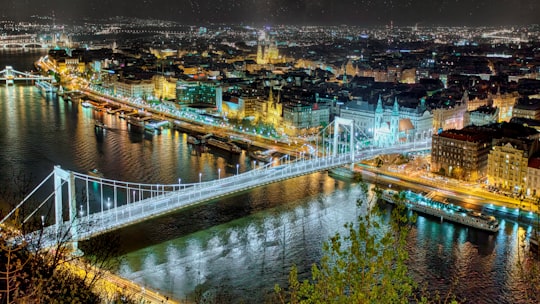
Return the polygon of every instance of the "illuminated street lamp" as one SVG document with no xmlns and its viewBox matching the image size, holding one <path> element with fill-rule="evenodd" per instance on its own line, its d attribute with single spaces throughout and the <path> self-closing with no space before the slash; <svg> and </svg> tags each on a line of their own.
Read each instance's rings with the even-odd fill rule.
<svg viewBox="0 0 540 304">
<path fill-rule="evenodd" d="M 199 183 L 203 182 L 202 181 L 202 174 L 200 171 L 199 176 Z"/>
<path fill-rule="evenodd" d="M 110 197 L 107 197 L 107 208 L 110 209 L 111 208 L 111 204 Z"/>
<path fill-rule="evenodd" d="M 218 168 L 218 179 L 219 181 L 220 177 L 221 168 Z"/>
<path fill-rule="evenodd" d="M 237 162 L 236 167 L 236 175 L 240 174 L 239 173 L 239 165 Z"/>
</svg>

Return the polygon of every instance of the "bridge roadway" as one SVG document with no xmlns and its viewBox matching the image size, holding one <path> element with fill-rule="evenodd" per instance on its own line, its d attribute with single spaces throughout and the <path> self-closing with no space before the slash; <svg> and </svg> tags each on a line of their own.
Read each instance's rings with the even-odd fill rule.
<svg viewBox="0 0 540 304">
<path fill-rule="evenodd" d="M 54 225 L 44 228 L 42 244 L 48 247 L 55 244 L 57 231 L 63 232 L 68 231 L 72 225 L 78 226 L 76 240 L 83 240 L 123 227 L 157 217 L 204 202 L 227 196 L 264 185 L 291 178 L 343 165 L 351 162 L 351 154 L 339 155 L 341 156 L 319 158 L 288 163 L 276 166 L 267 166 L 236 175 L 211 181 L 189 184 L 182 184 L 180 190 L 168 192 L 149 198 L 77 218 L 78 223 L 64 222 L 60 228 Z"/>
<path fill-rule="evenodd" d="M 350 153 L 334 155 L 309 159 L 302 159 L 292 162 L 280 160 L 281 164 L 272 166 L 271 164 L 240 174 L 215 180 L 198 183 L 174 185 L 163 185 L 172 188 L 177 187 L 175 191 L 162 192 L 158 195 L 138 201 L 111 208 L 84 216 L 77 217 L 74 222 L 66 221 L 59 225 L 52 225 L 44 228 L 41 240 L 41 244 L 47 247 L 53 246 L 57 241 L 57 234 L 69 231 L 71 227 L 75 226 L 76 235 L 70 235 L 69 238 L 77 241 L 87 239 L 111 231 L 187 208 L 205 202 L 234 194 L 264 185 L 349 164 L 353 161 Z M 428 143 L 420 144 L 409 144 L 388 148 L 369 149 L 358 151 L 354 158 L 354 162 L 371 158 L 382 153 L 402 153 L 411 151 L 427 149 Z M 77 177 L 89 179 L 105 184 L 113 181 L 89 176 L 78 173 L 74 173 Z M 36 239 L 40 231 L 36 231 L 33 235 L 29 235 L 30 239 Z"/>
<path fill-rule="evenodd" d="M 274 166 L 267 165 L 244 173 L 206 182 L 176 185 L 179 190 L 166 192 L 152 197 L 99 212 L 76 218 L 74 222 L 66 221 L 60 225 L 51 225 L 43 229 L 42 245 L 49 247 L 54 245 L 57 240 L 57 233 L 65 234 L 74 224 L 77 235 L 72 235 L 69 239 L 83 240 L 117 229 L 199 204 L 208 201 L 227 196 L 264 185 L 295 177 L 329 169 L 351 163 L 351 154 L 343 154 L 342 155 L 322 157 L 291 162 Z M 361 154 L 356 160 L 372 157 L 379 150 L 369 150 Z M 93 178 L 95 181 L 99 180 L 102 184 L 108 180 L 99 178 Z M 37 235 L 32 235 L 29 239 L 36 239 Z M 76 173 L 82 177 L 89 178 L 88 176 Z"/>
</svg>

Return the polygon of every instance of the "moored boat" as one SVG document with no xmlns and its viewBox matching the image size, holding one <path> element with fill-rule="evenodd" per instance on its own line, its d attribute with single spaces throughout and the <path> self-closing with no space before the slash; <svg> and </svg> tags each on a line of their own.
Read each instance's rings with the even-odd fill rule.
<svg viewBox="0 0 540 304">
<path fill-rule="evenodd" d="M 191 144 L 197 145 L 201 143 L 200 140 L 193 136 L 189 135 L 187 138 L 187 142 Z"/>
<path fill-rule="evenodd" d="M 447 202 L 436 201 L 429 197 L 410 191 L 405 191 L 403 199 L 405 204 L 414 211 L 433 216 L 456 223 L 482 230 L 490 232 L 497 232 L 499 229 L 499 222 L 495 217 L 483 214 L 479 212 L 461 207 Z M 382 192 L 381 198 L 386 201 L 393 204 L 398 203 L 400 192 L 393 190 L 386 190 Z"/>
<path fill-rule="evenodd" d="M 350 168 L 345 167 L 341 166 L 343 167 L 336 167 L 329 170 L 328 169 L 329 176 L 334 177 L 335 177 L 347 180 L 354 180 L 361 176 L 361 174 L 350 169 Z"/>
<path fill-rule="evenodd" d="M 272 162 L 273 158 L 272 155 L 274 152 L 274 150 L 261 151 L 259 150 L 253 150 L 255 151 L 250 151 L 249 154 L 250 158 L 260 161 L 268 163 Z"/>
<path fill-rule="evenodd" d="M 224 150 L 234 153 L 241 153 L 242 149 L 232 143 L 223 141 L 213 138 L 209 138 L 206 143 L 211 146 L 223 149 Z"/>
</svg>

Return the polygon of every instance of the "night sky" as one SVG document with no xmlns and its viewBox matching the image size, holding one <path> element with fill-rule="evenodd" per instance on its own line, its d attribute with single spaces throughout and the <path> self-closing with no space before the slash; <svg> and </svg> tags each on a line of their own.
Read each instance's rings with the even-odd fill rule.
<svg viewBox="0 0 540 304">
<path fill-rule="evenodd" d="M 27 21 L 30 15 L 52 15 L 53 10 L 56 20 L 60 23 L 87 18 L 123 16 L 131 17 L 152 18 L 177 21 L 185 24 L 234 23 L 269 25 L 276 24 L 344 24 L 368 26 L 389 24 L 391 20 L 397 25 L 516 25 L 540 23 L 540 0 L 359 0 L 355 1 L 349 0 L 1 0 L 0 11 L 4 17 Z"/>
</svg>

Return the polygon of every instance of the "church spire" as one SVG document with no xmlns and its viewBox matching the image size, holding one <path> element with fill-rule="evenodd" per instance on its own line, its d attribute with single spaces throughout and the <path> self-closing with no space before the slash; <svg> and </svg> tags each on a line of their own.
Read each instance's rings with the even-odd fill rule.
<svg viewBox="0 0 540 304">
<path fill-rule="evenodd" d="M 399 116 L 399 106 L 397 97 L 396 95 L 393 107 L 393 111 L 392 114 L 394 115 L 398 114 Z"/>
<path fill-rule="evenodd" d="M 379 95 L 377 104 L 376 113 L 381 113 L 383 112 L 382 99 L 380 93 Z"/>
<path fill-rule="evenodd" d="M 270 86 L 268 101 L 269 104 L 273 104 L 274 103 L 273 88 L 271 87 Z"/>
</svg>

